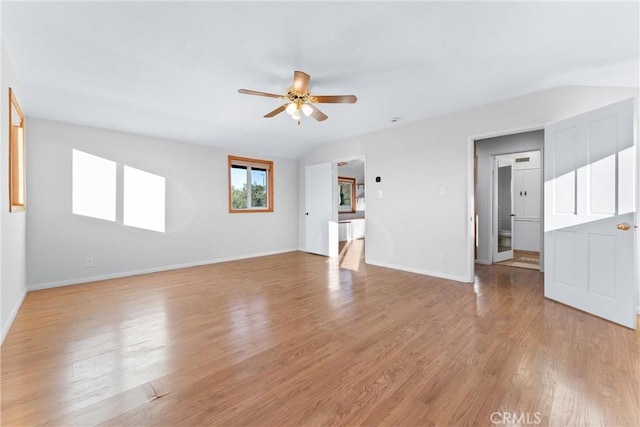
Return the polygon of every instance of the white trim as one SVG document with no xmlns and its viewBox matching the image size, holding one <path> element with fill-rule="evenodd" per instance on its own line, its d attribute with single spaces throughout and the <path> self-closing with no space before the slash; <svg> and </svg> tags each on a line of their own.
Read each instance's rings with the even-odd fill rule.
<svg viewBox="0 0 640 427">
<path fill-rule="evenodd" d="M 429 276 L 452 280 L 464 283 L 471 283 L 473 282 L 468 282 L 467 277 L 458 275 L 452 275 L 444 273 L 426 270 L 410 267 L 387 263 L 375 261 L 367 261 L 367 264 L 387 268 L 398 270 Z"/>
<path fill-rule="evenodd" d="M 473 283 L 476 271 L 474 262 L 476 255 L 476 204 L 475 165 L 476 167 L 475 156 L 475 140 L 470 137 L 467 146 L 467 216 L 470 222 L 467 228 L 467 280 L 464 282 Z"/>
<path fill-rule="evenodd" d="M 523 133 L 535 131 L 539 130 L 543 130 L 551 122 L 546 122 L 546 123 L 523 127 L 513 128 L 499 131 L 476 135 L 469 137 L 471 144 L 471 148 L 473 148 L 473 143 L 475 140 L 492 138 Z"/>
<path fill-rule="evenodd" d="M 27 290 L 28 292 L 46 289 L 86 283 L 139 275 L 199 266 L 240 260 L 298 251 L 295 248 L 245 255 L 208 260 L 158 267 L 137 270 L 86 277 L 28 285 Z"/>
<path fill-rule="evenodd" d="M 14 306 L 7 320 L 0 333 L 0 345 L 2 344 L 8 333 L 17 315 L 27 293 L 27 289 L 24 289 L 18 300 Z"/>
<path fill-rule="evenodd" d="M 492 263 L 491 261 L 485 260 L 475 260 L 475 264 L 486 265 L 491 265 Z"/>
<path fill-rule="evenodd" d="M 640 306 L 639 304 L 636 308 L 637 315 L 638 314 L 640 314 Z"/>
</svg>

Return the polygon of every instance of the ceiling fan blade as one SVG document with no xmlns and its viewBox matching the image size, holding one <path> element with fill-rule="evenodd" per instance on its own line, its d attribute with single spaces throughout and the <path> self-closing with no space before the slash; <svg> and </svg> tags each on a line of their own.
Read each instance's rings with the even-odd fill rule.
<svg viewBox="0 0 640 427">
<path fill-rule="evenodd" d="M 282 96 L 280 95 L 263 92 L 245 89 L 239 89 L 238 92 L 242 94 L 254 95 L 267 97 L 276 98 L 282 98 Z"/>
<path fill-rule="evenodd" d="M 273 117 L 282 112 L 286 109 L 287 104 L 283 104 L 283 105 L 264 115 L 264 116 L 262 117 L 269 118 Z"/>
<path fill-rule="evenodd" d="M 326 96 L 313 96 L 313 102 L 320 103 L 354 103 L 357 101 L 357 97 L 353 95 L 330 95 Z"/>
<path fill-rule="evenodd" d="M 296 70 L 294 73 L 293 87 L 296 92 L 305 93 L 309 90 L 308 89 L 310 79 L 309 75 L 301 71 Z"/>
<path fill-rule="evenodd" d="M 329 117 L 312 104 L 307 103 L 306 105 L 309 105 L 312 109 L 311 117 L 312 117 L 318 121 L 323 121 L 325 120 Z"/>
</svg>

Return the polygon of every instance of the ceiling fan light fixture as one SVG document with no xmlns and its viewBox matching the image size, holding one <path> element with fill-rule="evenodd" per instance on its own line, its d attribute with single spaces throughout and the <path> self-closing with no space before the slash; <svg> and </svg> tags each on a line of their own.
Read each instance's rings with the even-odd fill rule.
<svg viewBox="0 0 640 427">
<path fill-rule="evenodd" d="M 298 109 L 298 106 L 293 102 L 292 102 L 288 104 L 286 108 L 286 112 L 291 115 L 294 115 Z"/>
<path fill-rule="evenodd" d="M 297 111 L 292 114 L 291 113 L 291 118 L 299 121 L 301 117 L 299 110 L 295 110 Z"/>
<path fill-rule="evenodd" d="M 309 116 L 312 114 L 313 110 L 311 106 L 307 104 L 302 104 L 301 109 L 305 116 Z"/>
</svg>

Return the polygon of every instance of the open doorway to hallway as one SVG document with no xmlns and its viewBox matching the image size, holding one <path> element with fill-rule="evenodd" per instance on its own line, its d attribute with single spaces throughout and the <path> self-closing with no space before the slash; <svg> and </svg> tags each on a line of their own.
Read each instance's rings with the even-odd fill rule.
<svg viewBox="0 0 640 427">
<path fill-rule="evenodd" d="M 543 176 L 542 152 L 544 141 L 544 130 L 537 130 L 475 140 L 475 187 L 476 255 L 475 262 L 479 264 L 491 264 L 498 263 L 502 265 L 540 270 L 544 236 L 542 222 L 543 190 L 542 182 Z"/>
<path fill-rule="evenodd" d="M 357 270 L 362 259 L 364 259 L 366 222 L 365 215 L 366 206 L 365 195 L 365 158 L 357 158 L 346 161 L 337 162 L 338 170 L 338 228 L 339 240 L 338 245 L 339 263 L 342 268 Z"/>
</svg>

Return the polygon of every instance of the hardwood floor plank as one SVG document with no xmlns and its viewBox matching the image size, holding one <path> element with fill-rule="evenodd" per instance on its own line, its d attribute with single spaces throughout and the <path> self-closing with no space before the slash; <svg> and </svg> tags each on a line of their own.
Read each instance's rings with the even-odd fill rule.
<svg viewBox="0 0 640 427">
<path fill-rule="evenodd" d="M 409 427 L 420 426 L 435 426 L 436 424 L 431 420 L 430 415 L 431 412 L 429 407 L 421 402 L 410 399 L 403 399 L 387 416 L 374 423 L 383 426 L 405 426 Z"/>
<path fill-rule="evenodd" d="M 84 408 L 48 421 L 44 423 L 45 425 L 56 426 L 82 426 L 99 424 L 112 418 L 114 413 L 122 413 L 150 402 L 158 397 L 150 383 L 146 383 L 142 385 L 102 400 L 94 404 Z"/>
<path fill-rule="evenodd" d="M 543 298 L 541 272 L 504 266 L 476 266 L 476 282 L 471 285 L 364 264 L 360 244 L 351 244 L 337 261 L 298 252 L 111 280 L 29 293 L 1 349 L 1 425 L 289 425 L 489 425 L 496 413 L 540 418 L 540 425 L 640 425 L 640 334 Z"/>
</svg>

